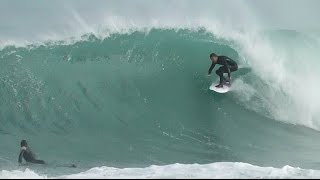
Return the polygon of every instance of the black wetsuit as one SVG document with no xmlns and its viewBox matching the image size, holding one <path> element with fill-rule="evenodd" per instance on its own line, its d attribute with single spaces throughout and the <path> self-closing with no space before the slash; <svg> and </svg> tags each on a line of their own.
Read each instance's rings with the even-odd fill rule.
<svg viewBox="0 0 320 180">
<path fill-rule="evenodd" d="M 230 78 L 230 73 L 235 71 L 238 70 L 238 66 L 236 62 L 230 58 L 226 56 L 218 56 L 218 60 L 216 64 L 215 65 L 215 63 L 212 62 L 212 64 L 209 69 L 208 74 L 211 74 L 212 71 L 215 66 L 217 64 L 222 65 L 216 72 L 217 75 L 220 76 L 220 84 L 222 84 L 225 79 L 223 76 L 223 73 L 228 73 L 229 80 Z"/>
<path fill-rule="evenodd" d="M 26 162 L 38 164 L 44 164 L 46 163 L 42 160 L 36 160 L 33 155 L 31 151 L 27 148 L 22 148 L 20 153 L 19 156 L 18 162 L 21 163 L 22 161 L 22 157 L 24 158 Z"/>
</svg>

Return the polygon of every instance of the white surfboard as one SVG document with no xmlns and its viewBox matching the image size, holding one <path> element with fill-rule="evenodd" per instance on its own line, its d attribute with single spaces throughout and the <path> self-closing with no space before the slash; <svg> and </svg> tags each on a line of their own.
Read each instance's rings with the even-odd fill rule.
<svg viewBox="0 0 320 180">
<path fill-rule="evenodd" d="M 216 86 L 220 83 L 212 83 L 212 84 L 209 88 L 209 89 L 219 93 L 225 93 L 229 91 L 231 86 L 229 85 L 224 84 L 222 88 L 218 88 L 214 86 Z"/>
</svg>

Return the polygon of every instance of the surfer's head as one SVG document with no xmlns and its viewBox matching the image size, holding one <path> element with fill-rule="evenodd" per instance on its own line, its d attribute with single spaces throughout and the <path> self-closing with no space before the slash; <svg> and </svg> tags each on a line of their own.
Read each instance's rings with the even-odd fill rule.
<svg viewBox="0 0 320 180">
<path fill-rule="evenodd" d="M 27 141 L 26 140 L 22 140 L 21 143 L 21 147 L 27 147 L 28 145 L 27 146 Z"/>
<path fill-rule="evenodd" d="M 215 53 L 211 53 L 210 56 L 210 58 L 213 63 L 217 63 L 218 59 L 218 57 Z"/>
</svg>

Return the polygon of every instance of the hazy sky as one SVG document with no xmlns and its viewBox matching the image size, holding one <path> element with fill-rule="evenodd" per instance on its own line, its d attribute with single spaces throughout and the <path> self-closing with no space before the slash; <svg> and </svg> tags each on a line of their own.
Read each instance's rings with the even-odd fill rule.
<svg viewBox="0 0 320 180">
<path fill-rule="evenodd" d="M 19 0 L 0 0 L 0 39 L 21 38 L 31 39 L 38 35 L 64 33 L 79 28 L 89 28 L 93 25 L 101 24 L 105 23 L 105 19 L 112 16 L 120 16 L 135 22 L 147 22 L 156 19 L 162 22 L 168 21 L 172 24 L 177 24 L 182 23 L 186 19 L 218 19 L 223 22 L 227 21 L 236 25 L 242 25 L 246 27 L 255 24 L 268 28 L 306 29 L 309 30 L 319 29 L 320 25 L 319 21 L 320 13 L 318 9 L 320 6 L 320 0 L 29 0 L 25 1 Z"/>
<path fill-rule="evenodd" d="M 289 28 L 299 28 L 303 27 L 307 29 L 319 29 L 320 27 L 319 21 L 320 13 L 319 9 L 320 7 L 320 0 L 247 0 L 248 4 L 250 4 L 255 11 L 262 21 L 271 26 L 281 26 Z"/>
</svg>

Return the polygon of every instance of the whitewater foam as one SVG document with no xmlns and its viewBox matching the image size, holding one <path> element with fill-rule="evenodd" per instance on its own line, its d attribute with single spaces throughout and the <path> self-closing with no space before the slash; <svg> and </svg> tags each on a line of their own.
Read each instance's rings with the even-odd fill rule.
<svg viewBox="0 0 320 180">
<path fill-rule="evenodd" d="M 30 178 L 41 179 L 82 179 L 91 178 L 98 179 L 102 178 L 111 179 L 121 179 L 125 178 L 130 179 L 135 179 L 139 178 L 146 179 L 154 179 L 158 178 L 165 179 L 169 178 L 190 179 L 198 178 L 213 179 L 228 179 L 233 178 L 240 179 L 247 178 L 251 179 L 258 178 L 260 179 L 271 178 L 283 179 L 288 178 L 301 178 L 305 179 L 312 178 L 320 178 L 320 171 L 316 170 L 309 170 L 288 166 L 288 165 L 281 168 L 265 167 L 260 167 L 245 163 L 221 162 L 203 165 L 197 164 L 175 164 L 160 166 L 153 165 L 145 168 L 122 168 L 124 169 L 109 167 L 96 167 L 86 171 L 76 174 L 58 176 L 52 177 L 42 174 L 38 174 L 30 169 L 9 171 L 3 170 L 0 173 L 0 178 L 6 178 L 13 179 L 17 178 L 32 179 Z"/>
</svg>

